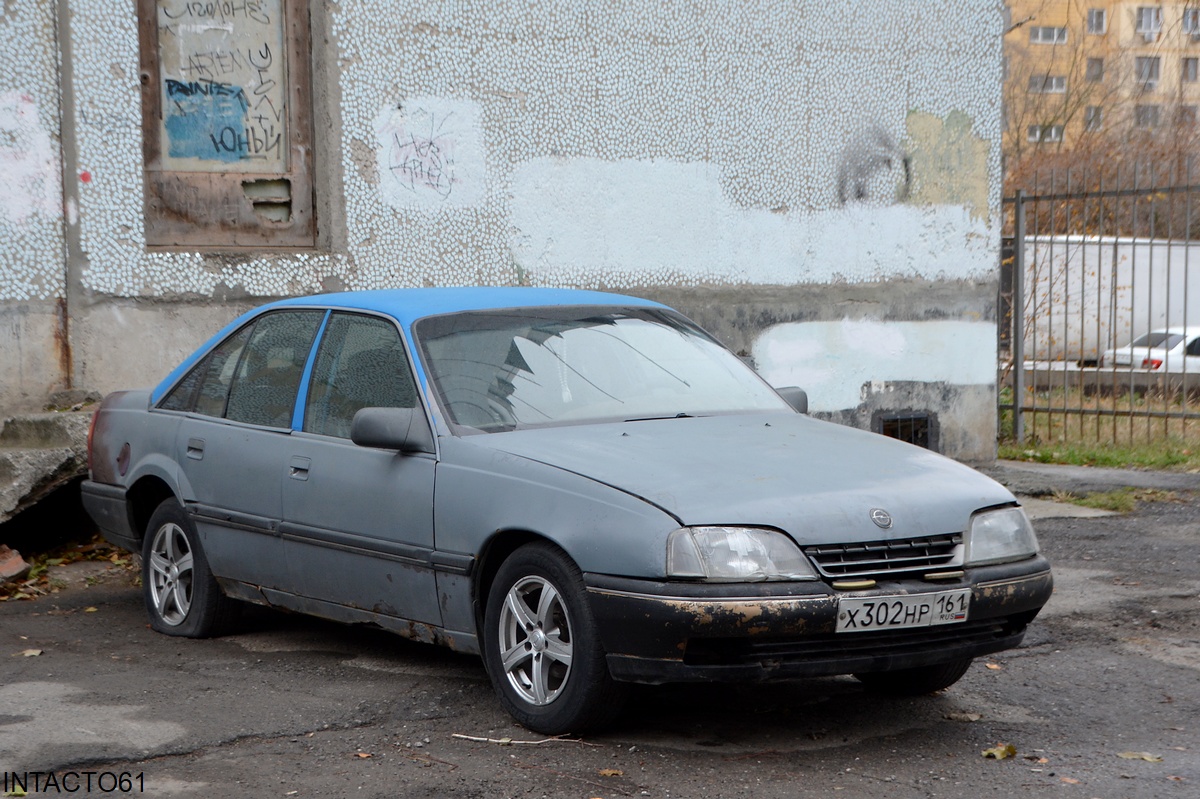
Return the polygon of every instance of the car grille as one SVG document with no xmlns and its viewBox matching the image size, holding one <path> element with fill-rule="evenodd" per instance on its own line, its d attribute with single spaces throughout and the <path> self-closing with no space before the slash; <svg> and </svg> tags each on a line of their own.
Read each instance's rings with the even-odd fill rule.
<svg viewBox="0 0 1200 799">
<path fill-rule="evenodd" d="M 846 544 L 817 545 L 808 547 L 803 550 L 825 577 L 836 579 L 859 578 L 883 578 L 957 567 L 963 564 L 963 537 L 956 533 L 929 537 Z"/>
</svg>

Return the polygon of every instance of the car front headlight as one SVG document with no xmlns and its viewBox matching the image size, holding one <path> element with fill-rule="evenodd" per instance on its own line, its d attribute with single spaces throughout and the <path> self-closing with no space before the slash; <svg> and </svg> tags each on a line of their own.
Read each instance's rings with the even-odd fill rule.
<svg viewBox="0 0 1200 799">
<path fill-rule="evenodd" d="M 715 582 L 742 582 L 792 580 L 817 580 L 818 576 L 811 564 L 791 539 L 777 531 L 754 528 L 715 526 L 678 528 L 667 539 L 667 573 L 669 577 L 699 579 Z"/>
<path fill-rule="evenodd" d="M 1025 559 L 1038 554 L 1039 546 L 1031 524 L 1023 509 L 1017 506 L 977 513 L 971 518 L 966 539 L 965 561 L 967 566 L 975 566 L 1002 563 Z"/>
</svg>

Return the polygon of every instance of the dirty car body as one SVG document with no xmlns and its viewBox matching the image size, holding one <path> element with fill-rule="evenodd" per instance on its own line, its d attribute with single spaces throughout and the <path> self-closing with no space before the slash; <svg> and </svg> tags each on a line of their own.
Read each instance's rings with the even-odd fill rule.
<svg viewBox="0 0 1200 799">
<path fill-rule="evenodd" d="M 145 598 L 154 629 L 196 638 L 221 633 L 241 599 L 349 622 L 373 623 L 410 637 L 481 654 L 502 704 L 523 724 L 542 733 L 578 731 L 610 721 L 629 682 L 756 680 L 855 673 L 869 688 L 902 695 L 935 691 L 956 682 L 974 657 L 1016 646 L 1051 592 L 1051 574 L 1023 511 L 1008 490 L 968 468 L 916 446 L 808 418 L 800 390 L 775 390 L 693 323 L 663 305 L 622 295 L 538 289 L 424 289 L 334 294 L 274 302 L 234 320 L 154 389 L 110 394 L 94 418 L 84 503 L 110 540 L 142 554 Z"/>
</svg>

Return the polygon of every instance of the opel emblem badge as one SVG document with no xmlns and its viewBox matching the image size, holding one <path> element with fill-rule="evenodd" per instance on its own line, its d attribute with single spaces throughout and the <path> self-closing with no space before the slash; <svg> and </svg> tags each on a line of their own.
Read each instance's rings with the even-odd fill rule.
<svg viewBox="0 0 1200 799">
<path fill-rule="evenodd" d="M 880 508 L 873 508 L 870 512 L 870 518 L 877 526 L 883 529 L 889 529 L 892 525 L 892 518 L 888 512 Z"/>
</svg>

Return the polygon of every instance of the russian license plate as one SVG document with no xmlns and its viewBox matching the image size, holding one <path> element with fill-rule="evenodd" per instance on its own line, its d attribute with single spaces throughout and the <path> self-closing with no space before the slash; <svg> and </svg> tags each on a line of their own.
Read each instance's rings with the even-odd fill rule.
<svg viewBox="0 0 1200 799">
<path fill-rule="evenodd" d="M 968 588 L 929 594 L 863 597 L 839 597 L 836 632 L 857 632 L 926 627 L 963 622 L 967 620 L 972 590 Z"/>
</svg>

